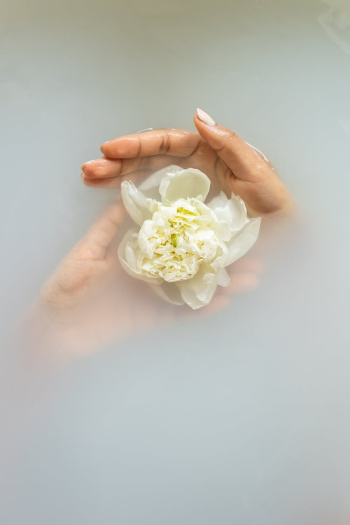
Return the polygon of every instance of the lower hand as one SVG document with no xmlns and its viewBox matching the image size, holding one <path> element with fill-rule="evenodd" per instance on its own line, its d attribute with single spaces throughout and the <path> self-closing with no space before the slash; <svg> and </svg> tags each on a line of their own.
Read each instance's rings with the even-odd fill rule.
<svg viewBox="0 0 350 525">
<path fill-rule="evenodd" d="M 60 347 L 72 353 L 85 353 L 140 330 L 144 330 L 174 322 L 181 317 L 194 317 L 211 314 L 227 306 L 231 294 L 240 292 L 254 288 L 257 283 L 257 277 L 261 270 L 260 262 L 250 257 L 246 257 L 236 263 L 231 269 L 232 276 L 230 285 L 212 300 L 211 304 L 196 313 L 188 308 L 170 305 L 157 297 L 147 284 L 128 276 L 121 267 L 117 256 L 118 240 L 118 232 L 124 222 L 125 212 L 122 202 L 117 202 L 105 210 L 83 238 L 72 249 L 43 287 L 38 305 L 40 323 Z"/>
</svg>

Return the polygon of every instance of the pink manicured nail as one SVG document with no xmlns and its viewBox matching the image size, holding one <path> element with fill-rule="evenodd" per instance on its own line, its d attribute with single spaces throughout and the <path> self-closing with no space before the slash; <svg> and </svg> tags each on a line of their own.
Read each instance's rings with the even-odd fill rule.
<svg viewBox="0 0 350 525">
<path fill-rule="evenodd" d="M 207 113 L 202 110 L 198 108 L 197 109 L 197 115 L 200 121 L 201 120 L 206 125 L 211 127 L 215 125 L 216 123 Z"/>
</svg>

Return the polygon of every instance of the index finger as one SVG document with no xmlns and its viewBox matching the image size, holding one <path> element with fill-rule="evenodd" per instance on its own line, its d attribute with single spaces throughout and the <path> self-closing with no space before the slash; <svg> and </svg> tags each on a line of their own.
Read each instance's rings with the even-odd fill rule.
<svg viewBox="0 0 350 525">
<path fill-rule="evenodd" d="M 124 136 L 114 139 L 103 144 L 100 149 L 105 156 L 111 158 L 131 158 L 152 156 L 162 154 L 174 156 L 185 157 L 192 155 L 200 143 L 201 139 L 198 133 L 183 130 L 169 129 L 160 129 L 156 130 Z"/>
<path fill-rule="evenodd" d="M 84 237 L 80 242 L 78 246 L 80 248 L 83 246 L 89 247 L 92 257 L 100 260 L 104 259 L 107 250 L 115 236 L 121 223 L 122 223 L 125 215 L 125 209 L 120 200 L 119 200 L 107 208 L 90 228 Z"/>
</svg>

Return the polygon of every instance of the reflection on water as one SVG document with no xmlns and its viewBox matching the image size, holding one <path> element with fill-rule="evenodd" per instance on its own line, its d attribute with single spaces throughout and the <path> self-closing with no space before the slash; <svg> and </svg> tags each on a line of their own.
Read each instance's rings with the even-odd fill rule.
<svg viewBox="0 0 350 525">
<path fill-rule="evenodd" d="M 348 175 L 349 109 L 349 11 L 347 2 L 253 0 L 171 2 L 64 2 L 54 5 L 37 0 L 30 4 L 5 2 L 1 19 L 0 91 L 3 182 L 1 207 L 3 340 L 1 356 L 2 414 L 1 449 L 1 523 L 12 525 L 57 523 L 281 524 L 335 524 L 350 521 L 348 490 L 350 474 L 349 433 L 349 345 L 347 299 L 349 256 L 347 240 L 349 179 Z M 132 300 L 130 281 L 105 282 L 104 294 L 79 319 L 84 340 L 76 340 L 77 318 L 57 346 L 50 344 L 41 324 L 33 322 L 19 335 L 18 324 L 25 314 L 29 320 L 42 285 L 106 207 L 116 201 L 115 190 L 97 190 L 83 186 L 79 175 L 81 162 L 98 157 L 101 142 L 145 128 L 193 128 L 192 115 L 198 105 L 268 155 L 298 202 L 299 210 L 296 220 L 266 235 L 265 240 L 235 272 L 256 276 L 243 294 L 239 277 L 229 305 L 208 315 L 186 316 L 174 322 L 171 313 L 137 289 Z M 69 340 L 72 353 L 59 353 Z M 83 351 L 101 346 L 101 336 L 106 339 L 99 352 Z"/>
</svg>

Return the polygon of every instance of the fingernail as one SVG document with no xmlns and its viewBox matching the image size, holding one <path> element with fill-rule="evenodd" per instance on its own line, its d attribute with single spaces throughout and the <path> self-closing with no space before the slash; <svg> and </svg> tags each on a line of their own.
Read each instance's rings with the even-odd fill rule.
<svg viewBox="0 0 350 525">
<path fill-rule="evenodd" d="M 86 166 L 87 165 L 95 161 L 93 160 L 85 162 L 81 167 L 81 169 L 83 172 Z"/>
<path fill-rule="evenodd" d="M 199 119 L 200 120 L 205 124 L 208 126 L 213 127 L 216 123 L 207 113 L 202 110 L 198 108 L 197 109 L 197 115 Z"/>
</svg>

